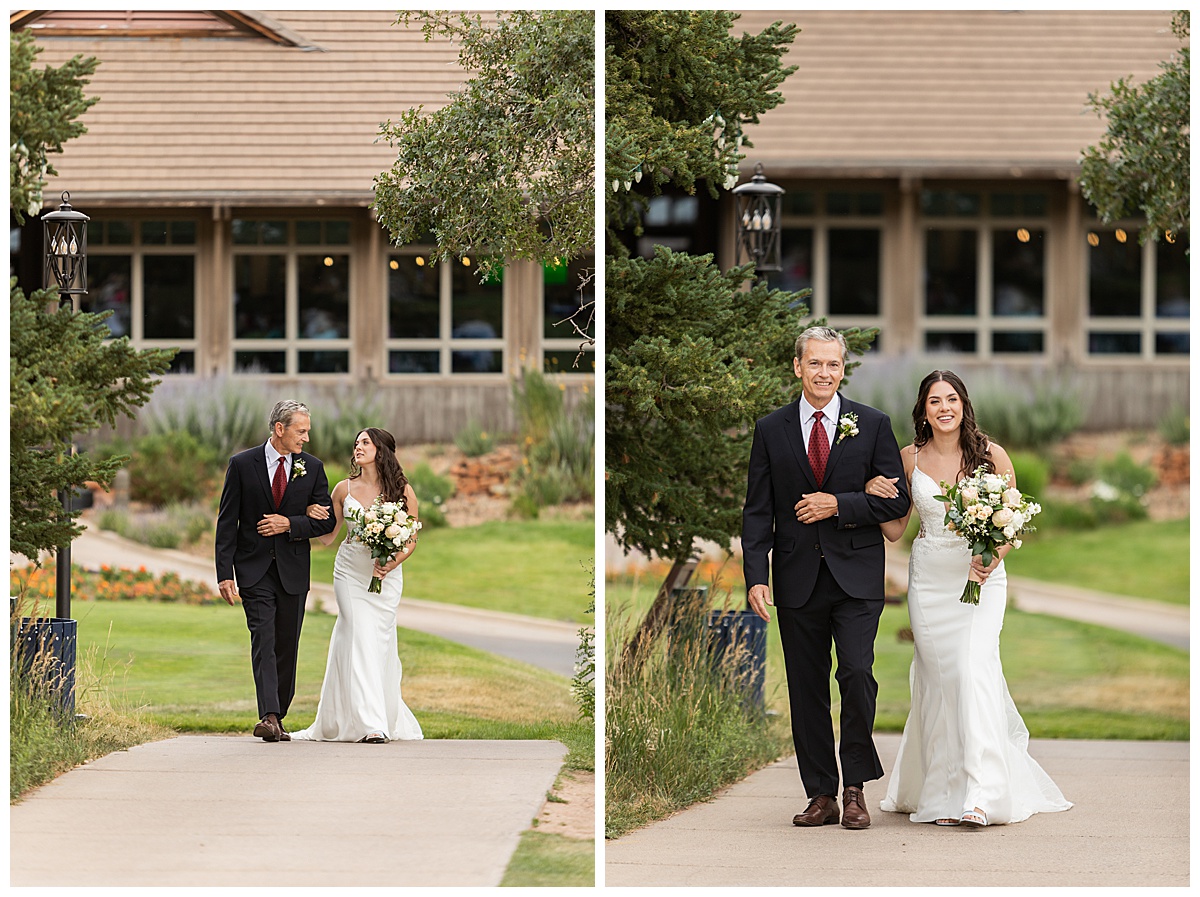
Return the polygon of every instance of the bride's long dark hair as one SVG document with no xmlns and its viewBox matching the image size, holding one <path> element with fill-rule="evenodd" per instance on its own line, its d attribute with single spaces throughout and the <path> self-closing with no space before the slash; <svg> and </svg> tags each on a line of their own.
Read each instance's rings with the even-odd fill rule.
<svg viewBox="0 0 1200 897">
<path fill-rule="evenodd" d="M 962 415 L 959 438 L 959 446 L 962 459 L 958 477 L 970 476 L 981 465 L 988 472 L 995 472 L 995 466 L 990 454 L 988 436 L 977 427 L 975 414 L 964 383 L 958 375 L 948 370 L 934 370 L 923 379 L 920 385 L 918 398 L 912 413 L 915 434 L 914 445 L 918 450 L 930 441 L 933 431 L 926 417 L 926 403 L 933 384 L 939 382 L 948 382 L 958 395 L 961 403 Z"/>
<path fill-rule="evenodd" d="M 396 444 L 393 436 L 388 432 L 379 428 L 369 427 L 359 432 L 355 440 L 365 433 L 376 448 L 375 466 L 380 487 L 380 497 L 383 501 L 403 502 L 408 481 L 395 453 Z M 352 450 L 349 472 L 350 480 L 359 477 L 362 472 L 354 459 Z"/>
</svg>

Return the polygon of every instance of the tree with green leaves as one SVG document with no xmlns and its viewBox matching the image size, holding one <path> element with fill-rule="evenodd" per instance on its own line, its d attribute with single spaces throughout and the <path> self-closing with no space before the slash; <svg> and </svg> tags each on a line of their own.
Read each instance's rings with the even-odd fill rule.
<svg viewBox="0 0 1200 897">
<path fill-rule="evenodd" d="M 10 33 L 10 206 L 19 223 L 24 223 L 25 216 L 36 216 L 42 205 L 42 194 L 49 175 L 58 175 L 49 160 L 50 153 L 62 154 L 64 142 L 85 133 L 86 129 L 77 119 L 100 98 L 84 96 L 84 89 L 99 62 L 93 57 L 76 56 L 58 68 L 35 70 L 36 56 L 42 52 L 28 30 Z"/>
<path fill-rule="evenodd" d="M 1099 142 L 1083 151 L 1080 190 L 1106 223 L 1141 212 L 1146 216 L 1147 227 L 1142 230 L 1141 242 L 1171 232 L 1178 233 L 1190 231 L 1190 50 L 1186 45 L 1160 65 L 1162 73 L 1138 86 L 1128 77 L 1114 83 L 1108 96 L 1089 95 L 1089 104 L 1099 117 L 1107 119 L 1107 130 Z M 1189 40 L 1191 14 L 1186 10 L 1174 13 L 1172 29 L 1181 42 Z"/>
<path fill-rule="evenodd" d="M 397 246 L 432 234 L 443 260 L 469 252 L 478 257 L 483 274 L 510 258 L 564 263 L 593 251 L 595 223 L 594 178 L 595 78 L 593 16 L 570 10 L 498 11 L 495 22 L 485 22 L 478 13 L 403 12 L 396 23 L 420 22 L 427 41 L 439 35 L 459 43 L 459 65 L 472 75 L 446 106 L 429 114 L 418 106 L 382 126 L 381 134 L 398 153 L 394 165 L 375 179 L 375 209 Z"/>
<path fill-rule="evenodd" d="M 691 192 L 703 186 L 714 197 L 733 184 L 742 148 L 751 145 L 743 130 L 783 100 L 776 89 L 793 69 L 780 61 L 797 29 L 777 22 L 759 35 L 731 35 L 737 14 L 720 11 L 623 11 L 606 13 L 606 173 L 610 198 L 605 210 L 612 254 L 606 258 L 606 528 L 623 548 L 671 558 L 674 565 L 625 656 L 636 659 L 669 617 L 671 591 L 687 582 L 696 537 L 727 545 L 740 533 L 742 500 L 754 421 L 793 398 L 799 385 L 790 368 L 795 339 L 808 323 L 807 294 L 776 291 L 756 280 L 752 264 L 721 272 L 710 255 L 693 256 L 658 246 L 653 258 L 632 258 L 616 233 L 633 226 L 651 197 L 668 185 Z M 864 352 L 875 331 L 845 333 L 852 351 Z"/>
<path fill-rule="evenodd" d="M 104 320 L 111 315 L 76 312 L 68 305 L 59 309 L 57 286 L 26 295 L 13 277 L 10 282 L 10 549 L 36 561 L 40 552 L 66 545 L 83 530 L 75 521 L 79 512 L 64 512 L 55 494 L 93 481 L 106 484 L 127 458 L 102 461 L 70 451 L 69 440 L 144 405 L 176 352 L 168 349 L 134 350 L 127 337 L 111 341 Z M 10 165 L 12 210 L 20 220 L 39 211 L 46 175 L 55 173 L 47 161 L 49 152 L 62 152 L 62 143 L 86 130 L 76 119 L 99 98 L 84 98 L 83 88 L 97 61 L 75 58 L 58 69 L 32 70 L 38 50 L 26 33 L 12 36 L 12 72 Z"/>
</svg>

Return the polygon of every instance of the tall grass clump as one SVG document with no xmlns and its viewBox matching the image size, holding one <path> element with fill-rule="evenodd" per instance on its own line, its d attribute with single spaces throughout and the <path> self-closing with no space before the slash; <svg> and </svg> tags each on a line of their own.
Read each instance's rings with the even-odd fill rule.
<svg viewBox="0 0 1200 897">
<path fill-rule="evenodd" d="M 1190 417 L 1186 406 L 1178 405 L 1171 409 L 1160 422 L 1158 427 L 1159 433 L 1168 444 L 1176 446 L 1188 445 L 1190 441 Z"/>
<path fill-rule="evenodd" d="M 223 460 L 238 452 L 264 442 L 269 434 L 268 419 L 274 400 L 263 392 L 261 384 L 244 379 L 221 376 L 200 381 L 164 381 L 156 390 L 152 400 L 141 418 L 150 434 L 164 434 L 179 431 L 187 432 Z"/>
<path fill-rule="evenodd" d="M 717 664 L 712 658 L 705 629 L 706 606 L 692 605 L 677 615 L 665 634 L 638 662 L 616 662 L 637 626 L 612 607 L 608 615 L 608 667 L 605 686 L 606 835 L 613 838 L 711 796 L 714 792 L 778 758 L 787 748 L 787 735 L 778 719 L 766 716 L 744 698 L 738 671 L 739 659 L 733 651 Z"/>
<path fill-rule="evenodd" d="M 344 386 L 310 400 L 303 400 L 310 408 L 312 425 L 309 442 L 304 450 L 322 459 L 349 459 L 357 436 L 364 428 L 375 427 L 390 431 L 399 443 L 403 442 L 403 433 L 398 430 L 398 422 L 388 420 L 378 394 L 371 390 Z"/>
<path fill-rule="evenodd" d="M 457 433 L 454 438 L 455 445 L 468 457 L 477 457 L 487 454 L 494 449 L 496 442 L 495 434 L 486 430 L 476 421 L 472 420 L 468 425 Z"/>
<path fill-rule="evenodd" d="M 855 369 L 853 383 L 846 386 L 849 396 L 888 413 L 898 443 L 903 446 L 913 442 L 912 412 L 921 380 L 933 370 L 952 370 L 961 376 L 967 387 L 980 428 L 1006 449 L 1038 450 L 1054 444 L 1078 429 L 1084 419 L 1079 387 L 1070 376 L 1056 372 L 1052 377 L 1038 371 L 1018 378 L 1012 370 L 1000 365 L 984 368 L 966 367 L 959 358 L 931 356 L 926 358 L 872 359 Z"/>
<path fill-rule="evenodd" d="M 578 630 L 580 641 L 576 649 L 575 672 L 571 682 L 571 690 L 578 706 L 581 720 L 595 721 L 595 661 L 594 628 L 586 625 Z M 595 562 L 592 558 L 588 565 L 590 581 L 589 593 L 590 599 L 586 613 L 595 614 Z"/>
<path fill-rule="evenodd" d="M 594 497 L 594 470 L 595 450 L 594 397 L 587 392 L 569 410 L 564 400 L 564 388 L 545 377 L 539 370 L 527 369 L 512 384 L 514 414 L 518 423 L 520 441 L 524 455 L 521 466 L 514 478 L 515 492 L 514 507 L 522 516 L 537 517 L 540 509 L 566 502 L 591 501 Z"/>
<path fill-rule="evenodd" d="M 216 510 L 213 502 L 172 502 L 154 511 L 137 514 L 118 508 L 107 508 L 97 515 L 97 525 L 102 530 L 114 532 L 121 536 L 153 547 L 173 549 L 194 544 L 215 528 Z"/>
<path fill-rule="evenodd" d="M 76 716 L 63 713 L 51 655 L 39 652 L 26 662 L 21 652 L 10 652 L 10 802 L 16 802 L 26 793 L 79 765 L 112 752 L 173 735 L 173 731 L 146 721 L 126 703 L 116 681 L 122 672 L 93 646 L 78 663 L 75 678 Z M 38 616 L 35 599 L 23 593 L 14 603 L 10 628 L 16 624 L 20 616 Z"/>
</svg>

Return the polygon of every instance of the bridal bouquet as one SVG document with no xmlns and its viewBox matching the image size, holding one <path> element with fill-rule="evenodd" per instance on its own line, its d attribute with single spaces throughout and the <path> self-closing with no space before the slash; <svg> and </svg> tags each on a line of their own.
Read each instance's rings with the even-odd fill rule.
<svg viewBox="0 0 1200 897">
<path fill-rule="evenodd" d="M 1017 536 L 1021 533 L 1035 531 L 1028 521 L 1042 510 L 1040 505 L 1014 487 L 1009 487 L 1010 476 L 986 472 L 982 466 L 950 488 L 944 481 L 940 484 L 944 494 L 936 496 L 937 500 L 950 503 L 945 518 L 946 528 L 962 537 L 971 547 L 972 556 L 979 555 L 985 566 L 991 563 L 999 547 L 1007 544 L 1020 549 L 1022 542 Z M 968 579 L 960 600 L 973 606 L 979 603 L 981 584 Z"/>
<path fill-rule="evenodd" d="M 417 519 L 407 514 L 404 508 L 396 502 L 381 502 L 377 499 L 369 509 L 352 509 L 347 513 L 349 536 L 364 544 L 370 551 L 373 558 L 385 565 L 414 540 L 422 525 Z M 382 580 L 374 575 L 367 591 L 374 593 L 381 592 Z"/>
</svg>

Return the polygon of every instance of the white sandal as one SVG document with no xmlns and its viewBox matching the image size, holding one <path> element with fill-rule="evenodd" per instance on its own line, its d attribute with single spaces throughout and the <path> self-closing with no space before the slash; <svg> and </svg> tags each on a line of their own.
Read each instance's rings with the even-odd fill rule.
<svg viewBox="0 0 1200 897">
<path fill-rule="evenodd" d="M 961 820 L 961 824 L 974 828 L 980 828 L 988 826 L 988 820 L 985 812 L 978 808 L 963 813 Z"/>
</svg>

